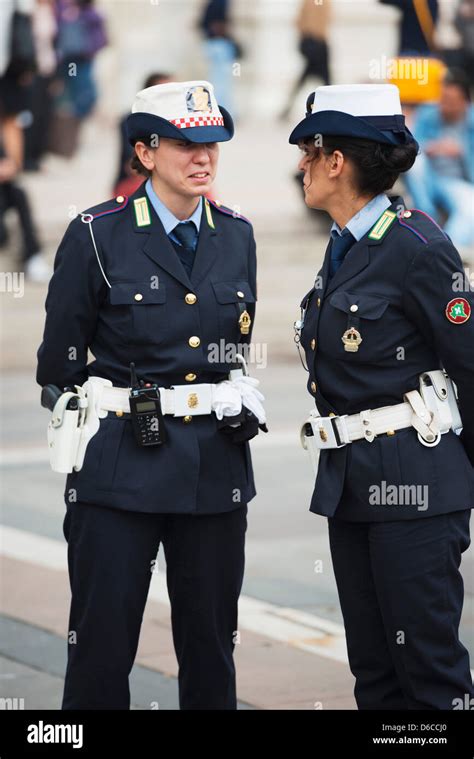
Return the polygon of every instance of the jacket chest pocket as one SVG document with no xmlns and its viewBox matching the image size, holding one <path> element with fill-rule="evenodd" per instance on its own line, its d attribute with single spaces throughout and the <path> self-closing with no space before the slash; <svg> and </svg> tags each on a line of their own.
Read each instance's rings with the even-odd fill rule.
<svg viewBox="0 0 474 759">
<path fill-rule="evenodd" d="M 388 347 L 392 340 L 388 340 L 387 323 L 383 318 L 390 302 L 386 299 L 376 296 L 346 292 L 335 292 L 329 299 L 330 308 L 324 312 L 324 320 L 325 330 L 330 337 L 330 351 L 335 357 L 347 360 L 364 362 L 377 360 L 386 356 Z M 325 321 L 328 316 L 330 321 Z"/>
<path fill-rule="evenodd" d="M 233 280 L 224 282 L 216 282 L 212 283 L 216 301 L 218 317 L 219 333 L 219 337 L 231 342 L 237 342 L 241 339 L 244 339 L 246 333 L 241 331 L 241 323 L 245 327 L 246 318 L 245 313 L 252 317 L 254 313 L 254 309 L 255 297 L 248 282 L 244 280 Z"/>
<path fill-rule="evenodd" d="M 155 344 L 160 343 L 166 335 L 166 289 L 162 284 L 157 288 L 153 288 L 148 280 L 139 282 L 127 282 L 113 283 L 110 289 L 110 312 L 111 326 L 120 341 L 128 345 Z"/>
</svg>

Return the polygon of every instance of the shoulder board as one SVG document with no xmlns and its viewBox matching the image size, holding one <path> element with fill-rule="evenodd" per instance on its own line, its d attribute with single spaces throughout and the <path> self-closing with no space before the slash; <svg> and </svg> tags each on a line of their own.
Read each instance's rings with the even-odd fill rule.
<svg viewBox="0 0 474 759">
<path fill-rule="evenodd" d="M 210 226 L 213 227 L 213 224 L 211 210 L 211 206 L 217 211 L 227 216 L 244 221 L 251 226 L 250 220 L 233 210 L 223 205 L 218 201 L 211 200 L 205 197 L 205 206 L 207 219 Z"/>
<path fill-rule="evenodd" d="M 370 231 L 368 235 L 369 239 L 378 241 L 382 239 L 385 235 L 392 224 L 396 218 L 396 213 L 392 211 L 387 209 L 382 214 L 378 219 Z"/>
<path fill-rule="evenodd" d="M 101 217 L 121 211 L 127 207 L 129 200 L 128 196 L 119 195 L 115 198 L 106 201 L 88 209 L 81 214 L 81 216 L 87 215 L 92 217 L 91 221 Z"/>
<path fill-rule="evenodd" d="M 407 229 L 425 244 L 437 239 L 444 239 L 449 241 L 449 237 L 437 223 L 437 222 L 424 212 L 418 209 L 408 209 L 398 219 L 399 225 Z"/>
</svg>

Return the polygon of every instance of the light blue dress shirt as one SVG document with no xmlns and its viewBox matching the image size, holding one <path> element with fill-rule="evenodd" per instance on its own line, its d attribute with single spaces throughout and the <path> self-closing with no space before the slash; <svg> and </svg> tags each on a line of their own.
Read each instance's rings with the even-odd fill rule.
<svg viewBox="0 0 474 759">
<path fill-rule="evenodd" d="M 194 222 L 197 232 L 199 232 L 202 214 L 203 200 L 199 202 L 197 207 L 193 214 L 188 219 L 182 220 L 178 219 L 174 215 L 159 198 L 154 189 L 150 177 L 145 184 L 145 189 L 150 200 L 165 230 L 166 234 L 178 244 L 180 243 L 172 232 L 177 225 L 182 222 L 189 221 Z M 194 250 L 196 249 L 198 240 L 198 235 L 197 233 L 194 245 Z"/>
<path fill-rule="evenodd" d="M 391 204 L 391 202 L 385 193 L 381 193 L 373 198 L 348 221 L 344 229 L 348 229 L 357 242 L 371 229 L 371 228 L 382 214 Z M 334 236 L 333 232 L 342 236 L 342 231 L 337 223 L 333 222 L 331 229 L 331 235 Z"/>
</svg>

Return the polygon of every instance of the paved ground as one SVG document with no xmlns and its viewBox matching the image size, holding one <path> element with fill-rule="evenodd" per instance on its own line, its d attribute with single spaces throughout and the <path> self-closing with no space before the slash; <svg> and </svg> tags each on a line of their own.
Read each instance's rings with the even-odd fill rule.
<svg viewBox="0 0 474 759">
<path fill-rule="evenodd" d="M 298 425 L 312 404 L 305 390 L 305 376 L 294 345 L 292 325 L 298 314 L 298 305 L 318 269 L 325 244 L 325 224 L 302 206 L 297 187 L 291 178 L 297 158 L 294 148 L 286 147 L 287 127 L 275 125 L 268 133 L 265 150 L 256 148 L 254 137 L 258 125 L 240 126 L 239 140 L 223 148 L 218 197 L 229 206 L 237 206 L 254 221 L 259 245 L 259 313 L 254 339 L 267 345 L 267 368 L 255 370 L 266 394 L 271 435 L 258 437 L 253 446 L 259 496 L 250 505 L 246 576 L 240 610 L 241 643 L 236 647 L 240 708 L 277 709 L 355 708 L 352 677 L 346 664 L 343 628 L 329 555 L 325 521 L 307 512 L 312 485 L 309 463 L 298 443 Z M 2 299 L 2 378 L 0 400 L 3 422 L 1 433 L 2 560 L 0 697 L 24 698 L 26 708 L 59 708 L 65 660 L 69 593 L 62 528 L 63 477 L 48 471 L 45 442 L 47 413 L 39 407 L 39 390 L 34 381 L 35 352 L 41 339 L 45 286 L 27 285 L 22 299 L 5 292 Z M 69 214 L 109 197 L 111 175 L 101 168 L 114 167 L 115 143 L 109 120 L 101 116 L 87 124 L 80 153 L 70 164 L 51 157 L 40 175 L 28 175 L 24 182 L 31 192 L 47 255 L 51 261 Z M 175 708 L 177 703 L 176 670 L 161 563 L 153 582 L 132 680 L 133 708 Z M 473 653 L 473 551 L 465 556 L 466 601 L 462 627 L 465 643 Z M 3 271 L 13 268 L 14 244 L 4 255 Z M 316 560 L 322 560 L 322 572 L 314 572 Z"/>
</svg>

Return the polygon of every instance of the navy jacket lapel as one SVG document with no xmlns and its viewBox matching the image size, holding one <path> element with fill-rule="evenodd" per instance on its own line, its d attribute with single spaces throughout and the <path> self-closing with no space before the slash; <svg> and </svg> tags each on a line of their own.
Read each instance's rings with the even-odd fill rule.
<svg viewBox="0 0 474 759">
<path fill-rule="evenodd" d="M 354 277 L 370 263 L 370 248 L 381 243 L 385 237 L 385 233 L 380 239 L 370 239 L 368 236 L 375 226 L 381 217 L 380 216 L 363 237 L 351 247 L 346 256 L 342 265 L 329 282 L 324 294 L 328 295 L 345 282 Z M 404 202 L 402 197 L 398 196 L 388 196 L 392 204 L 383 212 L 390 211 L 396 214 L 400 207 L 404 207 Z M 327 262 L 329 267 L 329 254 L 327 250 L 326 256 Z M 388 228 L 387 232 L 389 235 L 392 225 Z M 330 269 L 326 269 L 326 278 Z"/>
<path fill-rule="evenodd" d="M 321 282 L 320 280 L 321 287 L 316 287 L 316 289 L 321 298 L 323 298 L 326 292 L 329 281 L 330 254 L 331 246 L 331 240 L 329 240 L 326 250 L 323 262 L 322 268 L 318 276 L 321 277 Z M 317 279 L 318 285 L 319 283 Z"/>
<path fill-rule="evenodd" d="M 142 184 L 130 198 L 133 228 L 136 233 L 143 235 L 144 239 L 141 247 L 144 253 L 160 267 L 164 269 L 172 276 L 191 290 L 192 286 L 188 276 L 168 237 L 160 220 L 147 196 L 144 186 Z M 145 213 L 136 212 L 135 201 L 140 201 L 144 196 L 148 205 L 137 203 L 145 207 Z"/>
<path fill-rule="evenodd" d="M 367 266 L 370 261 L 369 248 L 367 242 L 366 235 L 359 241 L 354 243 L 346 255 L 342 265 L 331 279 L 327 283 L 327 287 L 324 294 L 327 296 L 342 284 L 355 276 Z M 327 276 L 329 273 L 329 263 L 330 253 L 327 254 Z"/>
<path fill-rule="evenodd" d="M 213 265 L 219 252 L 219 236 L 216 230 L 214 220 L 209 206 L 204 200 L 203 210 L 200 227 L 198 243 L 194 264 L 191 275 L 191 281 L 195 287 L 199 285 Z"/>
</svg>

